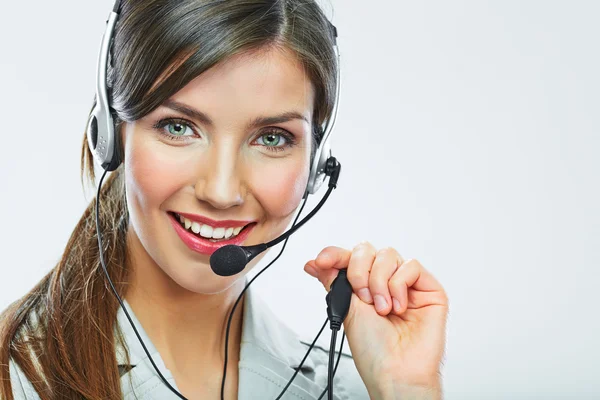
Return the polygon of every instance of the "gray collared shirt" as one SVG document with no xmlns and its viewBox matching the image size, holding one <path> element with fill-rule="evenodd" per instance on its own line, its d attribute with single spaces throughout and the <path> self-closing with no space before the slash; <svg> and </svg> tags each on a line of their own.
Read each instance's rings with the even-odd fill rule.
<svg viewBox="0 0 600 400">
<path fill-rule="evenodd" d="M 304 341 L 273 314 L 266 303 L 259 298 L 255 290 L 250 286 L 245 295 L 240 358 L 238 369 L 238 400 L 276 399 L 299 365 L 311 342 Z M 179 399 L 164 384 L 154 369 L 137 338 L 122 309 L 118 311 L 118 324 L 130 355 L 129 364 L 126 363 L 125 353 L 122 348 L 116 348 L 117 359 L 122 370 L 121 385 L 124 399 L 164 400 Z M 282 399 L 289 400 L 309 400 L 318 399 L 327 384 L 328 350 L 317 346 L 311 352 L 292 384 L 286 391 Z M 370 398 L 350 355 L 342 354 L 334 382 L 334 398 L 338 400 L 366 400 Z M 20 368 L 11 360 L 10 366 L 11 382 L 16 400 L 36 400 L 40 399 Z M 178 389 L 175 380 L 152 343 L 130 307 L 125 304 L 153 360 L 163 375 L 174 388 Z"/>
</svg>

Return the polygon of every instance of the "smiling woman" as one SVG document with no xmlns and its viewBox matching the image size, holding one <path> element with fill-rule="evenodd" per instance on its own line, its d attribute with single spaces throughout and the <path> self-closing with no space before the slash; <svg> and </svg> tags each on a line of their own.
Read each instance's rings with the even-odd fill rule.
<svg viewBox="0 0 600 400">
<path fill-rule="evenodd" d="M 210 255 L 227 244 L 248 246 L 272 241 L 287 228 L 306 194 L 313 193 L 314 160 L 321 160 L 317 151 L 333 114 L 338 80 L 334 29 L 314 0 L 136 1 L 126 0 L 115 4 L 114 31 L 106 71 L 106 98 L 97 98 L 98 105 L 107 100 L 114 123 L 116 159 L 103 168 L 113 171 L 74 229 L 60 262 L 39 284 L 2 314 L 0 338 L 0 399 L 113 399 L 130 398 L 163 399 L 182 397 L 193 399 L 222 398 L 268 399 L 277 397 L 286 386 L 285 398 L 319 399 L 327 385 L 327 350 L 313 349 L 308 359 L 300 361 L 309 347 L 273 315 L 251 289 L 244 293 L 245 277 L 265 253 L 253 259 L 239 275 L 219 276 L 210 269 Z M 304 269 L 329 288 L 339 269 L 345 269 L 355 293 L 344 325 L 354 357 L 343 356 L 330 395 L 340 399 L 394 398 L 405 394 L 434 399 L 440 397 L 439 367 L 443 351 L 447 301 L 441 285 L 414 260 L 406 261 L 393 249 L 375 250 L 366 242 L 349 251 L 329 246 Z M 104 121 L 92 120 L 82 151 L 82 173 L 94 180 L 93 155 L 108 146 L 96 126 Z M 103 261 L 108 275 L 124 305 L 108 292 Z M 229 352 L 223 354 L 230 315 L 231 326 Z M 243 294 L 243 307 L 235 308 L 236 299 Z"/>
<path fill-rule="evenodd" d="M 137 276 L 148 277 L 157 266 L 180 286 L 196 293 L 220 293 L 239 280 L 239 276 L 224 279 L 214 274 L 209 267 L 209 255 L 224 244 L 259 243 L 268 242 L 283 232 L 288 225 L 306 189 L 313 142 L 311 121 L 313 113 L 314 91 L 294 53 L 277 45 L 238 54 L 202 73 L 170 98 L 166 105 L 162 105 L 139 120 L 124 124 L 121 131 L 124 154 L 125 191 L 132 229 L 128 230 L 130 250 L 145 261 L 136 263 Z M 235 236 L 222 243 L 215 242 L 225 236 L 224 228 L 239 229 Z M 174 214 L 187 216 L 189 227 L 184 227 Z M 250 267 L 260 260 L 256 257 Z"/>
</svg>

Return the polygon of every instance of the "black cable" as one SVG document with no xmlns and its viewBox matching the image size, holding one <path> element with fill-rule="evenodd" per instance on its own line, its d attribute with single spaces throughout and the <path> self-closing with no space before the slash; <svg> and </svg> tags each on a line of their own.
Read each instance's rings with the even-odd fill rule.
<svg viewBox="0 0 600 400">
<path fill-rule="evenodd" d="M 285 392 L 289 387 L 301 369 L 301 367 L 304 363 L 308 357 L 309 354 L 312 350 L 318 339 L 322 333 L 327 324 L 328 320 L 327 318 L 324 323 L 319 332 L 308 349 L 300 364 L 296 369 L 293 375 L 288 382 L 279 395 L 275 400 L 280 400 L 283 395 Z"/>
<path fill-rule="evenodd" d="M 337 335 L 338 330 L 331 330 L 331 338 L 329 355 L 328 370 L 328 386 L 326 386 L 331 389 L 328 391 L 328 400 L 333 400 L 333 390 L 331 390 L 333 387 L 333 373 L 334 365 L 335 347 Z"/>
<path fill-rule="evenodd" d="M 138 331 L 122 300 L 117 291 L 109 275 L 105 262 L 100 230 L 99 207 L 102 182 L 108 171 L 109 170 L 105 170 L 99 182 L 96 199 L 96 213 L 95 217 L 96 221 L 96 231 L 98 240 L 100 260 L 103 269 L 112 290 L 120 304 L 136 335 L 146 354 L 152 365 L 165 385 L 175 394 L 180 398 L 184 400 L 188 400 L 174 388 L 169 383 L 159 370 L 151 356 Z"/>
<path fill-rule="evenodd" d="M 330 185 L 327 191 L 313 210 L 296 225 L 294 220 L 292 228 L 283 235 L 274 239 L 266 244 L 267 247 L 271 247 L 277 244 L 283 240 L 281 239 L 286 239 L 292 235 L 298 229 L 312 218 L 321 208 L 325 203 L 333 190 L 335 186 Z M 307 198 L 303 201 L 306 202 Z"/>
<path fill-rule="evenodd" d="M 333 400 L 333 379 L 334 375 L 333 366 L 333 360 L 337 335 L 349 311 L 353 290 L 348 278 L 346 269 L 342 269 L 338 271 L 337 276 L 331 284 L 329 292 L 326 296 L 327 310 L 328 318 L 330 322 L 330 328 L 332 332 L 329 358 L 328 373 L 328 399 Z"/>
<path fill-rule="evenodd" d="M 175 394 L 183 400 L 187 400 L 187 398 L 177 391 L 166 379 L 162 374 L 151 356 L 122 300 L 111 279 L 105 263 L 100 229 L 99 208 L 100 198 L 102 183 L 108 171 L 105 170 L 99 181 L 96 199 L 95 215 L 96 223 L 96 230 L 99 248 L 100 262 L 112 290 L 125 314 L 139 341 L 152 365 L 165 385 Z M 224 399 L 224 389 L 228 356 L 228 349 L 229 335 L 233 314 L 243 295 L 252 282 L 257 278 L 279 258 L 285 248 L 288 239 L 286 238 L 283 246 L 276 258 L 273 260 L 254 277 L 245 287 L 238 297 L 230 314 L 227 326 L 225 351 L 224 370 L 221 391 L 221 398 Z M 326 325 L 328 320 L 327 319 L 300 364 L 298 368 L 288 383 L 285 390 L 287 389 L 304 363 Z M 306 203 L 306 197 L 294 221 L 294 225 L 299 217 Z M 278 399 L 283 395 L 283 391 L 278 398 Z"/>
<path fill-rule="evenodd" d="M 284 250 L 287 244 L 287 242 L 290 236 L 287 236 L 281 249 L 277 256 L 254 277 L 248 282 L 238 297 L 230 313 L 228 320 L 226 331 L 226 337 L 224 355 L 225 355 L 223 369 L 223 375 L 221 387 L 221 400 L 224 400 L 224 393 L 227 369 L 228 359 L 228 352 L 229 336 L 232 319 L 234 312 L 242 297 L 245 292 L 254 281 L 280 257 Z M 292 226 L 294 226 L 300 216 L 308 198 L 307 196 L 303 202 L 301 207 L 294 220 Z"/>
<path fill-rule="evenodd" d="M 230 328 L 234 312 L 242 297 L 245 292 L 254 281 L 280 257 L 283 252 L 292 233 L 294 232 L 316 214 L 324 204 L 331 193 L 337 187 L 337 183 L 341 170 L 341 166 L 335 157 L 330 157 L 326 162 L 325 172 L 329 178 L 328 189 L 324 196 L 313 210 L 297 225 L 296 224 L 306 204 L 308 196 L 305 197 L 301 207 L 292 224 L 290 230 L 283 235 L 265 244 L 270 247 L 280 242 L 285 237 L 284 243 L 278 255 L 253 278 L 244 288 L 238 297 L 229 316 L 226 331 L 225 353 L 223 369 L 223 375 L 221 389 L 221 400 L 224 400 L 224 393 L 227 369 L 229 336 Z M 311 346 L 297 370 L 299 370 L 303 364 L 313 346 Z M 296 372 L 286 386 L 286 389 L 297 374 Z M 313 343 L 316 342 L 322 331 L 321 330 Z M 328 313 L 328 319 L 331 320 L 331 318 Z M 342 274 L 345 276 L 345 272 Z"/>
<path fill-rule="evenodd" d="M 99 181 L 97 193 L 95 211 L 96 226 L 96 230 L 98 241 L 100 262 L 111 288 L 127 318 L 143 349 L 155 370 L 165 385 L 176 395 L 181 399 L 189 400 L 170 385 L 162 374 L 152 358 L 136 327 L 113 283 L 105 263 L 101 237 L 99 213 L 100 211 L 99 206 L 102 183 L 108 171 L 105 169 Z M 228 349 L 229 335 L 233 314 L 243 295 L 252 283 L 281 256 L 286 246 L 290 236 L 288 235 L 285 239 L 284 243 L 278 255 L 251 280 L 244 288 L 238 297 L 229 316 L 226 331 L 225 355 L 223 371 L 223 376 L 221 388 L 221 399 L 224 400 L 224 391 L 226 376 L 228 357 Z M 334 172 L 330 177 L 329 187 L 326 193 L 317 206 L 309 214 L 311 217 L 320 209 L 336 186 L 340 168 L 339 163 L 332 157 L 330 161 Z M 287 389 L 297 374 L 313 347 L 316 341 L 322 332 L 323 327 L 310 347 L 295 373 L 286 387 Z M 306 204 L 308 197 L 305 197 L 302 205 L 292 225 L 292 232 L 299 227 L 295 225 L 302 211 Z M 306 222 L 309 218 L 305 218 L 302 223 Z"/>
<path fill-rule="evenodd" d="M 102 183 L 108 171 L 105 170 L 99 182 L 96 200 L 96 228 L 99 246 L 100 260 L 104 271 L 112 290 L 120 304 L 148 358 L 165 385 L 175 394 L 180 398 L 186 400 L 188 400 L 174 388 L 169 383 L 159 370 L 151 356 L 123 302 L 116 289 L 111 279 L 105 264 L 100 230 L 99 215 L 99 202 Z M 221 391 L 221 398 L 224 399 L 224 388 L 226 376 L 226 371 L 228 356 L 228 349 L 229 335 L 233 314 L 242 296 L 253 281 L 276 261 L 281 255 L 287 243 L 287 237 L 283 246 L 276 258 L 273 260 L 254 277 L 245 287 L 238 297 L 230 314 L 227 326 L 225 351 L 224 370 Z M 324 329 L 328 321 L 327 319 L 307 352 L 296 372 L 288 383 L 289 386 L 306 360 L 316 341 L 319 337 Z M 307 199 L 306 197 L 294 221 L 294 225 L 301 214 Z"/>
<path fill-rule="evenodd" d="M 335 379 L 335 376 L 341 357 L 343 347 L 345 339 L 345 331 L 342 335 L 342 338 L 338 354 L 338 357 L 336 363 L 335 368 L 333 372 L 333 376 Z M 329 382 L 328 385 L 321 394 L 317 400 L 321 400 L 329 388 Z M 330 351 L 330 355 L 333 350 L 334 351 L 331 347 Z"/>
</svg>

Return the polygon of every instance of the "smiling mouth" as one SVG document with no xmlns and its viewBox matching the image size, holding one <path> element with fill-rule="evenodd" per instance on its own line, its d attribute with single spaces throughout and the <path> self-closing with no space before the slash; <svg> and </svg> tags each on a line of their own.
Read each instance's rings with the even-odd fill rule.
<svg viewBox="0 0 600 400">
<path fill-rule="evenodd" d="M 174 212 L 169 212 L 187 232 L 197 237 L 216 243 L 233 239 L 250 226 L 256 223 L 254 222 L 243 226 L 231 227 L 213 227 L 209 225 L 190 220 Z"/>
</svg>

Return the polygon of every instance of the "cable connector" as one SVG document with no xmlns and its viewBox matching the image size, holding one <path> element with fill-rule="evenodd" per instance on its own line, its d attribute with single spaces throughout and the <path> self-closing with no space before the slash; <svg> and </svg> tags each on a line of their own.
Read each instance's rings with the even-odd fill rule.
<svg viewBox="0 0 600 400">
<path fill-rule="evenodd" d="M 348 313 L 353 292 L 352 287 L 348 280 L 346 269 L 339 270 L 338 275 L 332 283 L 330 289 L 330 290 L 326 296 L 327 309 L 327 313 L 330 323 L 330 328 L 333 330 L 339 331 L 340 328 Z"/>
</svg>

